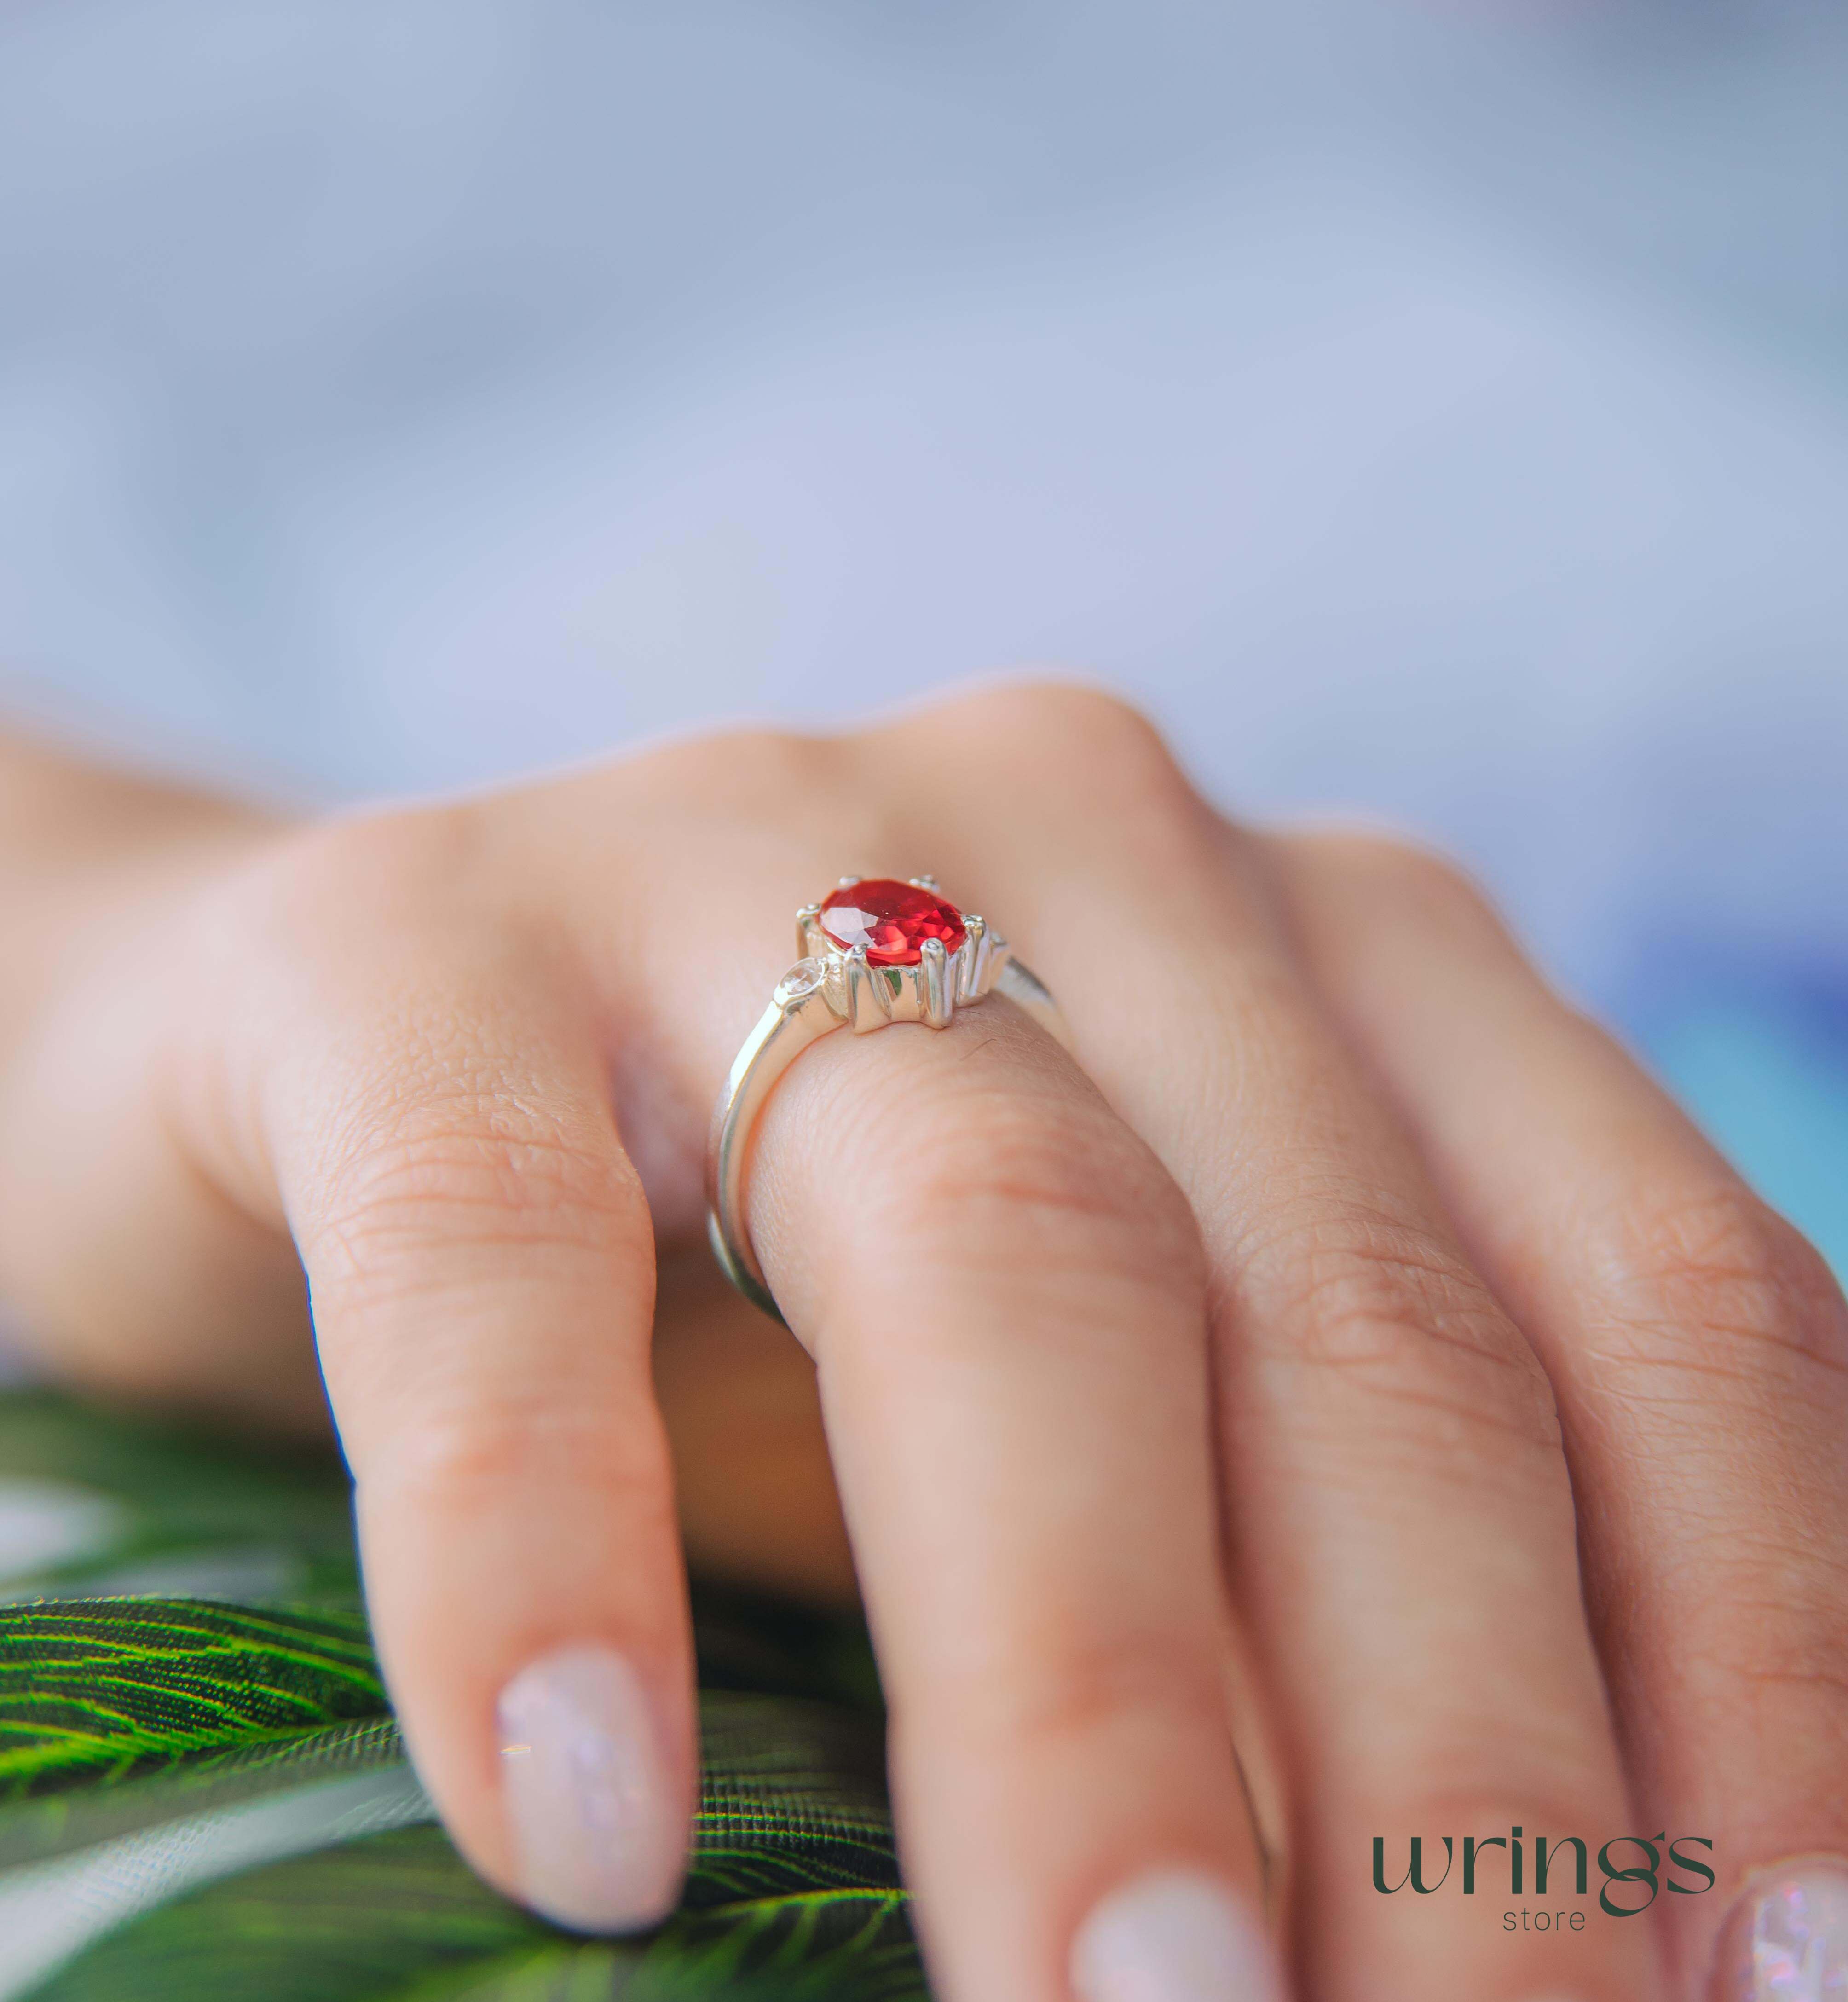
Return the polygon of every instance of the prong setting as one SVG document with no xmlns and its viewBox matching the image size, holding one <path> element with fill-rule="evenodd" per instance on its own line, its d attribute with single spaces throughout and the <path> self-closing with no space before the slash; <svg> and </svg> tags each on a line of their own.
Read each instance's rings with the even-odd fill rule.
<svg viewBox="0 0 1848 2002">
<path fill-rule="evenodd" d="M 989 954 L 989 933 L 985 919 L 979 916 L 964 914 L 965 939 L 957 954 L 957 1002 L 965 1006 L 980 999 L 987 991 L 982 983 Z"/>
<path fill-rule="evenodd" d="M 919 1006 L 921 1019 L 928 1027 L 937 1028 L 949 1027 L 955 1006 L 954 984 L 948 955 L 941 940 L 926 940 L 921 947 Z"/>
<path fill-rule="evenodd" d="M 856 947 L 846 961 L 847 1020 L 855 1034 L 869 1033 L 886 1025 L 893 1017 L 884 975 L 887 969 L 870 967 L 865 947 Z"/>
<path fill-rule="evenodd" d="M 793 998 L 791 1006 L 818 989 L 834 1017 L 863 1034 L 895 1022 L 916 1022 L 938 1030 L 950 1026 L 958 1008 L 979 1003 L 992 988 L 1009 955 L 1006 946 L 980 916 L 953 912 L 963 933 L 953 947 L 936 936 L 922 940 L 915 962 L 877 963 L 863 943 L 846 950 L 827 929 L 825 903 L 804 905 L 797 913 L 796 926 L 801 966 L 818 964 L 822 976 Z M 905 879 L 911 887 L 941 900 L 937 878 L 927 875 Z M 851 888 L 865 878 L 842 877 L 842 887 Z"/>
</svg>

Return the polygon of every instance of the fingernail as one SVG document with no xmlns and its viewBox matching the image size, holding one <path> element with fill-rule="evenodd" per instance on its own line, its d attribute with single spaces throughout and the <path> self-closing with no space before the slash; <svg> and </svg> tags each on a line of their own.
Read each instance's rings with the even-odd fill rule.
<svg viewBox="0 0 1848 2002">
<path fill-rule="evenodd" d="M 1167 1870 L 1145 1875 L 1107 1896 L 1079 1927 L 1071 1952 L 1071 1983 L 1079 2002 L 1281 2002 L 1283 1986 L 1273 1953 L 1254 1913 L 1215 1878 L 1191 1870 Z"/>
<path fill-rule="evenodd" d="M 1848 1862 L 1828 1856 L 1795 1858 L 1756 1878 L 1735 1906 L 1721 1937 L 1712 2002 L 1843 2002 L 1848 1995 Z"/>
<path fill-rule="evenodd" d="M 532 1663 L 506 1685 L 497 1710 L 505 1798 L 525 1899 L 546 1917 L 580 1930 L 621 1932 L 657 1923 L 675 1905 L 685 1866 L 687 1832 L 682 1791 L 674 1784 L 657 1721 L 639 1675 L 622 1654 L 602 1644 L 563 1647 Z"/>
</svg>

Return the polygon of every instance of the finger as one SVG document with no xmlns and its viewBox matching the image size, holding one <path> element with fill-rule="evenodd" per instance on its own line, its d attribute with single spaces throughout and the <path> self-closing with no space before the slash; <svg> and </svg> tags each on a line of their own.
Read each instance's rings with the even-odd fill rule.
<svg viewBox="0 0 1848 2002">
<path fill-rule="evenodd" d="M 267 969 L 237 991 L 238 1030 L 221 1050 L 208 1146 L 221 1174 L 253 1200 L 268 1181 L 302 1251 L 329 1394 L 356 1483 L 357 1519 L 374 1632 L 411 1753 L 451 1829 L 493 1881 L 567 1925 L 618 1930 L 656 1920 L 671 1907 L 685 1863 L 695 1770 L 689 1626 L 666 1448 L 648 1381 L 653 1253 L 647 1208 L 614 1130 L 593 1003 L 570 956 L 548 937 L 518 934 L 465 897 L 453 829 L 427 816 L 415 828 L 358 825 L 319 836 L 249 886 L 238 961 Z"/>
<path fill-rule="evenodd" d="M 1057 1048 L 1003 1000 L 994 999 L 940 1034 L 915 1030 L 825 1039 L 786 1077 L 765 1114 L 748 1195 L 751 1232 L 780 1304 L 817 1358 L 827 1425 L 890 1706 L 893 1773 L 903 1852 L 937 1992 L 962 2002 L 1123 2002 L 1277 1993 L 1260 1929 L 1259 1867 L 1231 1750 L 1222 1677 L 1223 1604 L 1215 1545 L 1199 1244 L 1179 1192 Z"/>
<path fill-rule="evenodd" d="M 1330 996 L 1406 1111 L 1483 1268 L 1532 1338 L 1553 1380 L 1578 1495 L 1589 1599 L 1639 1794 L 1643 1830 L 1689 1838 L 1681 1853 L 1717 1871 L 1719 1896 L 1708 1896 L 1698 1870 L 1673 1870 L 1658 1900 L 1686 1991 L 1700 1986 L 1729 1899 L 1748 1875 L 1791 1854 L 1848 1853 L 1848 1311 L 1820 1258 L 1752 1195 L 1678 1110 L 1612 1041 L 1549 992 L 1474 891 L 1445 865 L 1413 849 L 1353 836 L 1295 837 L 1277 848 L 1303 932 Z M 1848 1974 L 1848 1868 L 1839 1861 L 1818 1962 L 1835 1983 Z M 1796 1908 L 1780 1882 L 1746 1922 L 1769 1927 L 1766 1969 Z"/>
<path fill-rule="evenodd" d="M 661 1261 L 654 1341 L 654 1382 L 672 1450 L 682 1541 L 692 1573 L 833 1606 L 853 1605 L 858 1589 L 827 1448 L 812 1362 L 789 1335 L 730 1286 L 703 1242 Z"/>
<path fill-rule="evenodd" d="M 7 1080 L 0 1135 L 0 1258 L 21 1334 L 40 1344 L 56 1372 L 106 1396 L 219 1411 L 248 1427 L 327 1435 L 329 1416 L 310 1340 L 300 1262 L 267 1185 L 258 1202 L 239 1202 L 175 1139 L 199 1127 L 194 1079 L 217 1069 L 214 1025 L 227 989 L 224 979 L 205 975 L 206 955 L 188 947 L 197 912 L 159 909 L 127 950 L 111 956 L 47 1019 Z"/>
<path fill-rule="evenodd" d="M 1031 755 L 1065 775 L 1065 796 L 997 825 L 975 824 L 957 855 L 1066 1003 L 1083 1062 L 1188 1192 L 1212 1263 L 1219 1428 L 1234 1585 L 1253 1621 L 1292 1772 L 1296 1938 L 1310 1992 L 1323 1997 L 1634 1997 L 1654 1980 L 1647 1939 L 1620 1927 L 1572 1940 L 1503 1930 L 1515 1831 L 1627 1828 L 1624 1779 L 1580 1601 L 1571 1494 L 1545 1380 L 1528 1348 L 1463 1255 L 1407 1139 L 1353 1063 L 1302 973 L 1249 856 L 1194 796 L 1147 727 L 1098 697 L 1011 691 L 944 720 L 943 761 L 985 748 L 991 790 Z M 1419 1836 L 1431 1882 L 1452 1857 L 1444 1895 L 1380 1894 L 1372 1879 L 1372 1839 L 1385 1839 L 1395 1885 Z"/>
</svg>

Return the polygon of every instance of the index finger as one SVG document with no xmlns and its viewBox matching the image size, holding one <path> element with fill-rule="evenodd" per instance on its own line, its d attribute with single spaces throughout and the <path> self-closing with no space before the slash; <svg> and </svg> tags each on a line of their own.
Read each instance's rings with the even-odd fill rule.
<svg viewBox="0 0 1848 2002">
<path fill-rule="evenodd" d="M 228 982 L 236 1032 L 213 1038 L 200 1150 L 249 1207 L 281 1208 L 302 1253 L 329 1396 L 351 1469 L 371 1626 L 409 1748 L 453 1833 L 486 1875 L 566 1925 L 621 1931 L 661 1919 L 673 1906 L 686 1858 L 696 1768 L 690 1634 L 666 1444 L 649 1383 L 654 1265 L 650 1212 L 612 1117 L 595 1010 L 569 954 L 459 895 L 440 832 L 378 825 L 319 835 L 264 877 L 254 901 L 273 949 L 240 952 Z"/>
</svg>

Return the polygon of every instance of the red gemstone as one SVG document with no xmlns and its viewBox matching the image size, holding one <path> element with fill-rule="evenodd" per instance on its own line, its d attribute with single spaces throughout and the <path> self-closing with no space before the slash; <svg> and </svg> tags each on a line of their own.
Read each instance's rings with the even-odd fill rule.
<svg viewBox="0 0 1848 2002">
<path fill-rule="evenodd" d="M 835 891 L 820 907 L 820 921 L 825 935 L 845 953 L 863 944 L 870 966 L 885 966 L 919 964 L 923 943 L 933 939 L 941 941 L 947 953 L 955 951 L 966 936 L 963 917 L 953 905 L 932 891 L 895 879 L 862 881 Z"/>
</svg>

